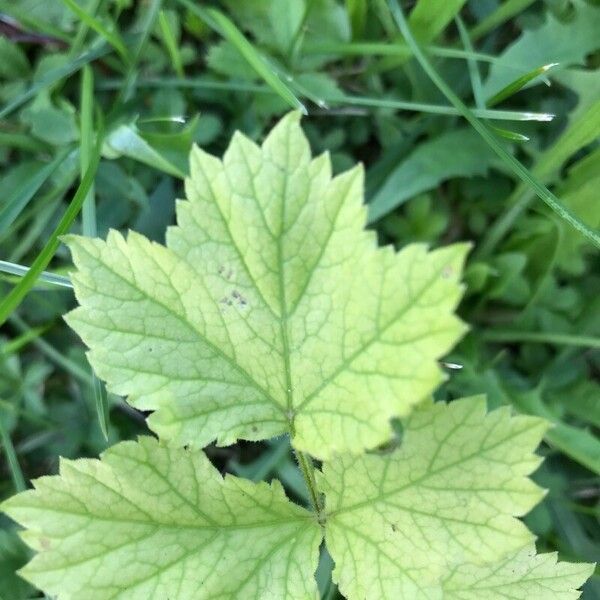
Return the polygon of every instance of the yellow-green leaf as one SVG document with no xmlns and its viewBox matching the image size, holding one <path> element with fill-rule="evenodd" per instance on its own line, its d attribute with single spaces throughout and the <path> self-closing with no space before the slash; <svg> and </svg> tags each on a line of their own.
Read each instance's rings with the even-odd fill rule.
<svg viewBox="0 0 600 600">
<path fill-rule="evenodd" d="M 90 348 L 89 360 L 113 393 L 128 396 L 133 407 L 154 411 L 148 423 L 162 437 L 180 445 L 229 444 L 240 438 L 257 440 L 288 432 L 296 447 L 322 459 L 339 452 L 358 452 L 386 441 L 391 433 L 389 418 L 407 414 L 414 405 L 429 395 L 444 380 L 438 362 L 466 329 L 453 313 L 463 291 L 459 281 L 467 244 L 459 244 L 429 252 L 424 245 L 410 245 L 397 254 L 389 247 L 378 249 L 374 232 L 364 232 L 363 173 L 361 165 L 332 179 L 328 154 L 312 159 L 309 146 L 299 126 L 299 113 L 286 115 L 260 146 L 236 133 L 222 161 L 196 148 L 192 154 L 185 201 L 177 203 L 178 225 L 168 230 L 166 248 L 135 234 L 110 233 L 106 241 L 77 237 L 67 238 L 78 270 L 72 278 L 80 306 L 66 318 Z"/>
</svg>

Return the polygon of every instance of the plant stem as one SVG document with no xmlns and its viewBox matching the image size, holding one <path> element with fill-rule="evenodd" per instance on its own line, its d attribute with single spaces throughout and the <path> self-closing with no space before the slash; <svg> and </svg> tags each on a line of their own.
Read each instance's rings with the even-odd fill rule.
<svg viewBox="0 0 600 600">
<path fill-rule="evenodd" d="M 319 521 L 321 524 L 323 507 L 320 497 L 320 493 L 317 486 L 315 475 L 315 469 L 314 464 L 310 456 L 298 450 L 294 450 L 297 462 L 306 484 L 309 492 L 311 503 Z"/>
</svg>

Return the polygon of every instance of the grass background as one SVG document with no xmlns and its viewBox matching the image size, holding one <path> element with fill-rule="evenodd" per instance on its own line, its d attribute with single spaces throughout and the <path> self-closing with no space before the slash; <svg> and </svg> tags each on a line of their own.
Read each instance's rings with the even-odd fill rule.
<svg viewBox="0 0 600 600">
<path fill-rule="evenodd" d="M 558 550 L 565 560 L 600 560 L 600 387 L 600 276 L 597 245 L 600 220 L 600 3 L 589 0 L 423 0 L 399 3 L 380 0 L 225 0 L 205 4 L 188 0 L 0 0 L 0 499 L 28 486 L 28 480 L 57 470 L 58 456 L 95 456 L 107 446 L 145 431 L 143 416 L 107 393 L 88 367 L 81 343 L 60 318 L 74 303 L 68 280 L 70 259 L 58 236 L 67 231 L 104 236 L 109 228 L 134 229 L 160 241 L 173 218 L 192 142 L 221 155 L 235 129 L 259 140 L 277 118 L 294 107 L 307 113 L 303 125 L 315 152 L 329 150 L 337 172 L 360 160 L 365 163 L 370 226 L 376 228 L 382 243 L 400 247 L 415 240 L 435 246 L 468 239 L 474 244 L 465 275 L 468 291 L 459 311 L 472 330 L 445 362 L 450 379 L 437 394 L 441 400 L 485 392 L 492 407 L 510 403 L 516 411 L 544 416 L 555 424 L 539 451 L 548 458 L 534 478 L 550 491 L 543 503 L 525 518 L 543 550 Z M 307 495 L 285 441 L 208 449 L 220 468 L 254 479 L 279 477 L 299 502 Z M 7 600 L 39 597 L 13 573 L 28 557 L 10 522 L 0 514 L 0 597 Z M 317 574 L 323 598 L 337 598 L 326 556 Z M 600 598 L 600 577 L 594 576 L 585 588 L 584 599 Z"/>
</svg>

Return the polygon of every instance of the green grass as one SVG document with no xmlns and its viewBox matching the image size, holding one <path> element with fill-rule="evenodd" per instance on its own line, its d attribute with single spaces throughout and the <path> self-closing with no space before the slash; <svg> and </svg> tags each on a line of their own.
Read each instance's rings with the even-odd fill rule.
<svg viewBox="0 0 600 600">
<path fill-rule="evenodd" d="M 189 149 L 194 142 L 219 156 L 236 128 L 259 140 L 277 118 L 292 108 L 305 112 L 304 126 L 315 152 L 330 151 L 337 172 L 359 160 L 365 164 L 367 200 L 375 200 L 370 218 L 381 243 L 399 247 L 414 241 L 436 246 L 464 239 L 474 243 L 464 279 L 468 290 L 459 311 L 472 330 L 444 362 L 457 365 L 436 397 L 441 400 L 485 392 L 492 407 L 508 404 L 516 411 L 540 415 L 555 423 L 539 451 L 548 459 L 534 478 L 550 491 L 542 504 L 525 518 L 544 550 L 556 550 L 569 560 L 599 561 L 600 450 L 598 413 L 600 358 L 600 207 L 596 190 L 600 189 L 600 39 L 595 46 L 586 25 L 600 8 L 584 0 L 569 3 L 510 0 L 503 2 L 297 1 L 300 10 L 279 12 L 265 0 L 246 4 L 227 0 L 209 5 L 185 0 L 154 0 L 144 3 L 63 0 L 45 8 L 25 0 L 0 0 L 0 12 L 16 21 L 0 35 L 0 323 L 0 500 L 29 485 L 31 479 L 57 470 L 57 456 L 95 456 L 108 445 L 145 431 L 143 416 L 107 392 L 91 372 L 82 345 L 61 319 L 74 304 L 69 278 L 71 261 L 59 237 L 68 232 L 105 236 L 109 228 L 138 230 L 159 242 L 173 220 L 175 197 L 182 197 Z M 308 494 L 286 442 L 208 449 L 218 467 L 254 479 L 280 477 L 292 497 L 308 501 Z M 19 563 L 0 534 L 0 589 L 17 589 L 15 600 L 37 597 L 34 590 L 1 579 Z M 317 577 L 323 598 L 339 598 L 330 577 L 331 564 L 324 557 Z M 491 71 L 502 68 L 513 78 L 485 95 Z M 562 44 L 537 39 L 530 33 L 550 22 Z M 592 578 L 584 590 L 584 600 L 600 597 L 600 578 Z M 514 46 L 537 63 L 520 63 L 505 52 Z M 14 539 L 14 526 L 0 516 L 0 528 Z M 463 131 L 462 143 L 447 144 L 455 131 Z"/>
</svg>

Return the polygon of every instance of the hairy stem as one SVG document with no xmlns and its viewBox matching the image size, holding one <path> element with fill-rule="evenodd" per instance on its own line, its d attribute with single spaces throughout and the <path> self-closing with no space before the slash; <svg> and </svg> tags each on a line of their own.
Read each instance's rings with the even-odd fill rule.
<svg viewBox="0 0 600 600">
<path fill-rule="evenodd" d="M 315 476 L 315 467 L 313 461 L 309 455 L 297 450 L 294 450 L 297 462 L 308 489 L 312 506 L 320 523 L 322 522 L 323 512 L 323 508 L 321 499 L 321 495 L 318 489 Z"/>
</svg>

